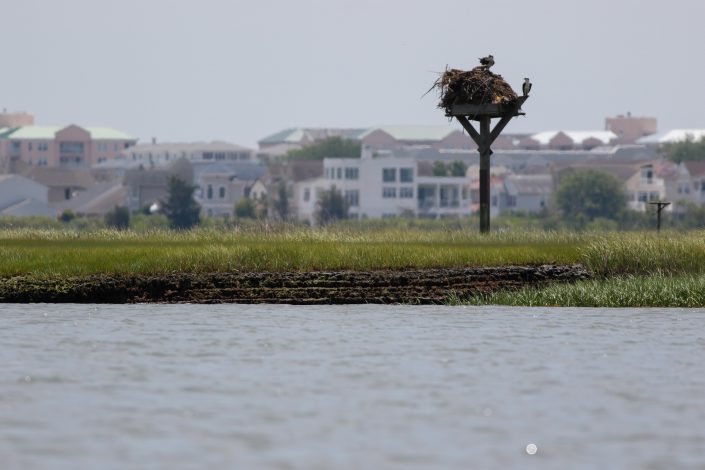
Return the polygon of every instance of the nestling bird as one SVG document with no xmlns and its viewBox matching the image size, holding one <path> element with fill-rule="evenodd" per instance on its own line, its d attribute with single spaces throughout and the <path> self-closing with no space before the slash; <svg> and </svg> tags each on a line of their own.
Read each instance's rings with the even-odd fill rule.
<svg viewBox="0 0 705 470">
<path fill-rule="evenodd" d="M 488 71 L 490 67 L 494 65 L 495 61 L 494 60 L 493 55 L 490 54 L 489 56 L 483 57 L 479 59 L 481 66 L 483 66 Z"/>
<path fill-rule="evenodd" d="M 529 93 L 532 87 L 532 83 L 531 83 L 529 78 L 524 78 L 524 82 L 522 85 L 523 96 L 528 96 Z"/>
</svg>

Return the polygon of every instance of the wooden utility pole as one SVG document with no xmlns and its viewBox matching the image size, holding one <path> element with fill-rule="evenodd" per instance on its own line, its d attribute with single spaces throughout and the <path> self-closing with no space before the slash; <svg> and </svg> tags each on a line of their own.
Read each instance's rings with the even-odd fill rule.
<svg viewBox="0 0 705 470">
<path fill-rule="evenodd" d="M 656 205 L 657 207 L 657 232 L 660 232 L 661 224 L 661 213 L 663 209 L 667 206 L 671 204 L 670 202 L 658 201 L 656 202 L 649 202 L 650 205 Z"/>
<path fill-rule="evenodd" d="M 479 173 L 480 191 L 480 232 L 485 233 L 490 231 L 490 158 L 492 154 L 491 145 L 513 117 L 524 114 L 521 110 L 522 104 L 528 99 L 528 95 L 520 96 L 513 104 L 463 104 L 453 105 L 448 115 L 456 118 L 477 145 L 480 156 L 480 169 Z M 491 118 L 500 118 L 499 122 L 491 129 Z M 478 121 L 480 128 L 479 133 L 474 127 L 470 120 Z"/>
</svg>

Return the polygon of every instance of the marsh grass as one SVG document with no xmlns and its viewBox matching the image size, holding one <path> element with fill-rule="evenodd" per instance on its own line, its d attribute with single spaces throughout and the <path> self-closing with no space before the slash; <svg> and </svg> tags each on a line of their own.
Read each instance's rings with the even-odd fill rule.
<svg viewBox="0 0 705 470">
<path fill-rule="evenodd" d="M 662 274 L 705 273 L 705 231 L 693 231 L 691 232 L 667 232 L 659 235 L 652 233 L 617 233 L 609 235 L 602 235 L 590 241 L 580 250 L 582 261 L 588 269 L 597 274 L 607 276 L 633 274 Z"/>
<path fill-rule="evenodd" d="M 578 259 L 577 236 L 568 234 L 550 236 L 538 233 L 519 236 L 497 235 L 486 237 L 461 231 L 329 229 L 325 230 L 262 228 L 230 232 L 207 230 L 183 232 L 155 231 L 146 234 L 105 230 L 91 233 L 32 230 L 0 230 L 0 276 L 27 275 L 42 277 L 107 273 L 122 273 L 156 274 L 178 272 L 352 270 L 406 269 L 519 264 L 572 263 Z"/>
<path fill-rule="evenodd" d="M 158 274 L 174 272 L 197 272 L 415 269 L 454 267 L 582 263 L 597 276 L 656 274 L 705 274 L 705 232 L 648 234 L 642 233 L 581 234 L 562 232 L 513 232 L 484 235 L 464 229 L 372 228 L 342 226 L 323 229 L 314 229 L 283 225 L 259 225 L 231 231 L 204 229 L 185 232 L 158 230 L 145 233 L 108 230 L 89 232 L 29 229 L 0 229 L 0 276 L 29 275 L 39 277 L 98 274 Z"/>
<path fill-rule="evenodd" d="M 515 291 L 501 291 L 467 300 L 454 298 L 449 299 L 448 304 L 531 306 L 592 307 L 705 307 L 705 275 L 685 275 L 681 276 L 655 275 L 653 276 L 621 276 L 583 281 L 570 284 L 553 284 L 539 288 L 525 288 Z"/>
</svg>

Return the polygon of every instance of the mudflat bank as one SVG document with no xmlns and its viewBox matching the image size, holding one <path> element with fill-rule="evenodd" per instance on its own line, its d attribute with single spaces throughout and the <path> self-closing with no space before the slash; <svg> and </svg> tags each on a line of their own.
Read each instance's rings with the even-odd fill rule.
<svg viewBox="0 0 705 470">
<path fill-rule="evenodd" d="M 148 302 L 171 303 L 271 303 L 304 304 L 347 304 L 368 303 L 391 304 L 399 303 L 420 304 L 440 304 L 452 297 L 464 299 L 502 289 L 516 289 L 532 285 L 537 286 L 555 282 L 569 282 L 590 278 L 590 274 L 581 264 L 565 265 L 514 266 L 400 270 L 277 272 L 177 273 L 157 275 L 95 275 L 45 279 L 28 276 L 7 277 L 0 279 L 0 302 L 29 303 L 39 302 L 58 303 L 137 303 Z"/>
</svg>

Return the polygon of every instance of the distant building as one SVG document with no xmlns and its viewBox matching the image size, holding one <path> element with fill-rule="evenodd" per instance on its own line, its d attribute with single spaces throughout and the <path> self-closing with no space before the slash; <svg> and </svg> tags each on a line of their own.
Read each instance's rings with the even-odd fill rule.
<svg viewBox="0 0 705 470">
<path fill-rule="evenodd" d="M 138 142 L 136 138 L 121 131 L 105 127 L 81 127 L 73 124 L 65 127 L 25 125 L 20 127 L 11 127 L 0 128 L 0 167 L 6 172 L 16 172 L 26 167 L 44 167 L 87 168 L 96 163 L 116 158 L 119 153 Z"/>
<path fill-rule="evenodd" d="M 392 156 L 375 156 L 368 155 L 361 158 L 327 158 L 323 160 L 324 176 L 305 180 L 295 184 L 294 195 L 298 219 L 313 221 L 317 202 L 322 192 L 334 188 L 342 193 L 349 206 L 349 217 L 354 218 L 381 218 L 405 215 L 429 218 L 457 217 L 470 214 L 470 203 L 467 177 L 443 177 L 433 176 L 414 158 Z"/>
<path fill-rule="evenodd" d="M 322 141 L 332 137 L 339 137 L 344 139 L 359 140 L 359 135 L 366 129 L 344 128 L 289 128 L 268 136 L 258 141 L 259 149 L 260 154 L 272 157 L 278 157 L 284 155 L 290 150 L 300 149 Z"/>
<path fill-rule="evenodd" d="M 243 162 L 256 163 L 258 160 L 254 150 L 246 147 L 223 141 L 206 142 L 164 143 L 138 144 L 122 151 L 119 156 L 128 166 L 160 167 L 168 165 L 179 159 L 184 159 L 195 164 L 207 164 L 227 162 Z"/>
<path fill-rule="evenodd" d="M 229 217 L 233 215 L 235 204 L 243 198 L 250 197 L 258 199 L 267 193 L 259 179 L 265 174 L 266 168 L 260 165 L 246 164 L 235 165 L 223 163 L 215 163 L 198 169 L 196 176 L 196 183 L 198 187 L 196 194 L 196 200 L 201 206 L 201 211 L 204 216 L 215 217 Z M 255 194 L 252 194 L 252 190 L 256 185 Z"/>
<path fill-rule="evenodd" d="M 269 136 L 259 141 L 260 153 L 269 156 L 282 156 L 290 150 L 299 149 L 319 142 L 332 137 L 338 137 L 360 142 L 363 147 L 377 149 L 430 148 L 471 149 L 475 147 L 470 138 L 460 129 L 456 126 L 410 126 L 384 126 L 358 129 L 300 128 L 288 129 Z"/>
<path fill-rule="evenodd" d="M 473 149 L 477 147 L 466 134 L 456 126 L 449 125 L 447 126 L 386 126 L 369 128 L 358 136 L 362 146 L 373 150 L 380 149 L 398 150 L 404 148 Z"/>
<path fill-rule="evenodd" d="M 25 126 L 29 126 L 34 125 L 34 115 L 24 112 L 16 112 L 8 113 L 5 108 L 0 115 L 0 129 L 5 128 L 15 128 Z"/>
<path fill-rule="evenodd" d="M 621 144 L 634 144 L 641 138 L 657 133 L 657 119 L 652 117 L 633 117 L 630 112 L 625 115 L 619 115 L 615 117 L 609 117 L 605 119 L 605 129 L 614 133 L 617 137 L 614 143 Z"/>
<path fill-rule="evenodd" d="M 41 184 L 48 188 L 48 202 L 51 204 L 59 203 L 70 200 L 95 185 L 95 180 L 88 170 L 84 169 L 55 168 L 43 167 L 34 167 L 28 169 L 24 174 L 31 180 Z"/>
<path fill-rule="evenodd" d="M 146 206 L 151 206 L 155 203 L 159 205 L 168 198 L 168 187 L 169 181 L 173 175 L 191 185 L 194 181 L 194 172 L 191 163 L 184 159 L 180 159 L 166 166 L 158 168 L 147 168 L 141 167 L 129 170 L 125 173 L 124 180 L 124 184 L 127 189 L 127 202 L 128 208 L 132 211 L 136 211 Z"/>
<path fill-rule="evenodd" d="M 127 206 L 127 187 L 120 182 L 100 182 L 88 189 L 81 192 L 71 199 L 53 204 L 59 214 L 67 209 L 80 216 L 94 216 L 101 217 L 112 210 L 117 206 Z"/>
<path fill-rule="evenodd" d="M 549 202 L 553 189 L 553 177 L 549 174 L 541 174 L 523 175 L 509 174 L 504 177 L 504 197 L 502 203 L 502 208 L 515 212 L 537 213 L 545 209 Z"/>
<path fill-rule="evenodd" d="M 638 140 L 637 143 L 649 146 L 657 146 L 663 144 L 682 142 L 690 140 L 694 141 L 698 141 L 705 138 L 705 129 L 674 129 L 668 131 L 644 137 Z"/>
<path fill-rule="evenodd" d="M 5 175 L 0 175 L 0 216 L 41 216 L 54 217 L 56 213 L 54 209 L 49 206 L 48 201 L 48 188 L 21 175 L 7 174 Z"/>
<path fill-rule="evenodd" d="M 590 150 L 602 146 L 612 145 L 616 143 L 618 135 L 611 131 L 547 131 L 534 134 L 528 137 L 523 143 L 527 148 L 536 148 L 565 151 L 568 150 Z"/>
</svg>

